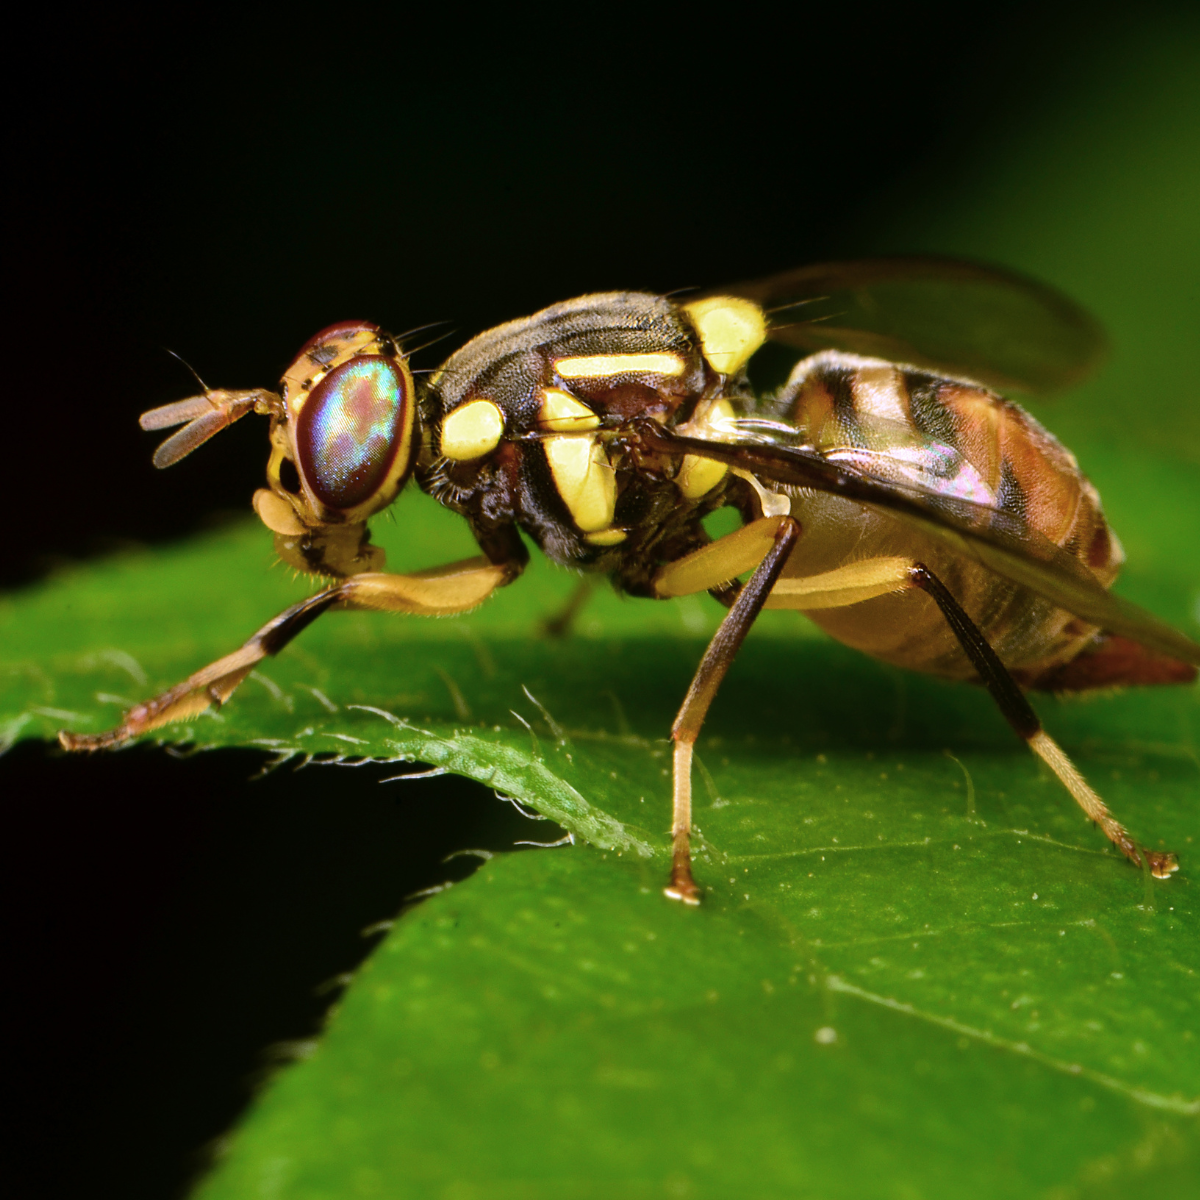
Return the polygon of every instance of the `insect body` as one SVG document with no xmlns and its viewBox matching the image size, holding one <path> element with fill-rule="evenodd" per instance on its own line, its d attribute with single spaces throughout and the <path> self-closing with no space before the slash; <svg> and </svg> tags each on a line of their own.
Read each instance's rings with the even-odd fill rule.
<svg viewBox="0 0 1200 1200">
<path fill-rule="evenodd" d="M 1078 688 L 1194 679 L 1200 646 L 1108 592 L 1123 558 L 1093 489 L 1066 450 L 1028 415 L 978 379 L 1029 390 L 1068 383 L 1089 366 L 1101 343 L 1089 319 L 1055 293 L 1003 272 L 933 260 L 895 260 L 807 269 L 684 302 L 644 292 L 584 296 L 480 334 L 418 386 L 399 343 L 366 321 L 333 325 L 304 345 L 276 391 L 211 392 L 144 414 L 144 428 L 186 425 L 160 446 L 154 462 L 166 467 L 251 409 L 271 417 L 268 485 L 253 500 L 284 561 L 334 582 L 271 621 L 238 650 L 127 714 L 119 728 L 100 736 L 59 735 L 70 750 L 106 747 L 225 701 L 249 671 L 332 606 L 437 615 L 468 610 L 519 575 L 528 558 L 522 532 L 558 563 L 608 575 L 627 594 L 661 598 L 708 591 L 730 608 L 695 674 L 674 728 L 674 859 L 668 896 L 698 903 L 690 856 L 692 748 L 715 692 L 757 614 L 765 607 L 803 610 L 838 639 L 888 662 L 986 685 L 1010 723 L 1125 855 L 1164 879 L 1178 867 L 1174 855 L 1140 848 L 1042 728 L 1021 687 Z M 482 552 L 476 559 L 413 575 L 386 574 L 365 521 L 392 501 L 409 478 L 468 521 Z M 767 339 L 808 350 L 781 388 L 757 395 L 747 367 Z M 712 542 L 701 519 L 724 505 L 739 511 L 742 527 Z M 823 292 L 840 326 L 801 305 Z"/>
<path fill-rule="evenodd" d="M 953 497 L 1020 521 L 1055 546 L 1066 548 L 1106 589 L 1115 579 L 1124 554 L 1107 526 L 1096 490 L 1080 473 L 1074 458 L 1024 411 L 983 388 L 917 370 L 837 352 L 824 352 L 803 361 L 775 404 L 782 422 L 806 430 L 809 442 L 828 460 L 877 478 L 934 492 L 945 501 Z M 1048 599 L 996 574 L 921 531 L 900 525 L 888 515 L 822 491 L 794 496 L 791 509 L 806 531 L 783 576 L 814 577 L 848 563 L 897 555 L 922 561 L 945 584 L 1011 673 L 1032 683 L 1075 658 L 1094 638 L 1096 629 Z M 853 605 L 809 609 L 810 618 L 844 643 L 896 665 L 958 679 L 972 678 L 977 671 L 932 599 L 895 593 Z"/>
</svg>

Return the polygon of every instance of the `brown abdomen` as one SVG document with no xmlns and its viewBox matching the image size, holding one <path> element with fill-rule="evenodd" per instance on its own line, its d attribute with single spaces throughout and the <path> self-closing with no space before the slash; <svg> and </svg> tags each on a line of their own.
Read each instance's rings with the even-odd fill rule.
<svg viewBox="0 0 1200 1200">
<path fill-rule="evenodd" d="M 780 417 L 806 430 L 816 447 L 870 473 L 953 494 L 1015 514 L 1044 536 L 1076 556 L 1107 588 L 1115 579 L 1124 556 L 1102 513 L 1099 496 L 1066 449 L 1022 409 L 981 386 L 854 355 L 826 352 L 800 362 L 779 399 Z M 938 575 L 974 619 L 1005 663 L 1029 678 L 1076 657 L 1094 638 L 1097 630 L 1035 594 L 953 554 L 934 541 L 883 514 L 823 493 L 798 492 L 792 507 L 806 531 L 785 573 L 793 576 L 810 575 L 876 556 L 902 555 L 923 562 Z M 921 592 L 908 592 L 837 609 L 815 611 L 811 618 L 841 642 L 897 665 L 954 678 L 971 678 L 975 674 L 933 601 Z"/>
</svg>

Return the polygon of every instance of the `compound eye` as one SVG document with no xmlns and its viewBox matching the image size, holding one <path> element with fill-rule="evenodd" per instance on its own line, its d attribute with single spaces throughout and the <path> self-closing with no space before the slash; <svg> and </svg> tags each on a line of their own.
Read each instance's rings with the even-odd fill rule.
<svg viewBox="0 0 1200 1200">
<path fill-rule="evenodd" d="M 389 503 L 410 470 L 414 409 L 411 377 L 398 361 L 378 355 L 365 355 L 351 359 L 330 371 L 309 394 L 296 421 L 295 440 L 299 470 L 316 498 L 328 508 L 348 512 L 373 502 L 372 511 Z"/>
</svg>

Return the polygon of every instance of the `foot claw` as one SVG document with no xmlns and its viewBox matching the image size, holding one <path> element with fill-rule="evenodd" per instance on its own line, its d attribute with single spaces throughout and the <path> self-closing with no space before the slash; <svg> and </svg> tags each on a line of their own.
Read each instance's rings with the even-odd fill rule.
<svg viewBox="0 0 1200 1200">
<path fill-rule="evenodd" d="M 1151 874 L 1156 878 L 1165 880 L 1180 868 L 1177 857 L 1174 853 L 1144 850 L 1145 855 Z"/>
<path fill-rule="evenodd" d="M 61 746 L 68 751 L 93 751 L 110 748 L 117 745 L 126 740 L 127 736 L 119 729 L 96 735 L 78 734 L 65 730 L 59 730 L 58 739 Z"/>
<path fill-rule="evenodd" d="M 664 888 L 664 893 L 667 897 L 691 906 L 699 906 L 702 898 L 701 892 L 691 877 L 684 879 L 673 879 L 670 885 Z"/>
</svg>

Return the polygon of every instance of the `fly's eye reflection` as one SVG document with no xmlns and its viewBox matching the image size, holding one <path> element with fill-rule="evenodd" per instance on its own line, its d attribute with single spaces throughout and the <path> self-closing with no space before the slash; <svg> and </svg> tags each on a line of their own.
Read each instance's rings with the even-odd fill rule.
<svg viewBox="0 0 1200 1200">
<path fill-rule="evenodd" d="M 411 420 L 412 400 L 407 382 L 399 367 L 390 359 L 380 356 L 364 356 L 351 359 L 330 371 L 309 394 L 297 418 L 295 436 L 299 469 L 314 495 L 328 508 L 341 511 L 351 510 L 372 500 L 389 473 L 407 437 L 406 420 Z"/>
<path fill-rule="evenodd" d="M 466 612 L 522 574 L 528 538 L 560 566 L 607 575 L 619 592 L 659 600 L 707 591 L 729 610 L 700 663 L 673 726 L 672 865 L 666 895 L 692 905 L 702 899 L 690 856 L 692 753 L 710 703 L 746 634 L 764 607 L 800 612 L 843 643 L 895 666 L 984 685 L 1009 724 L 1111 842 L 1132 862 L 1165 880 L 1178 868 L 1174 854 L 1145 847 L 1119 822 L 1042 725 L 1024 693 L 1194 681 L 1200 646 L 1149 613 L 1109 594 L 1124 559 L 1094 490 L 1069 453 L 1007 396 L 1061 389 L 1087 376 L 1103 355 L 1105 340 L 1091 318 L 1059 293 L 1024 277 L 967 263 L 917 258 L 819 265 L 705 294 L 686 303 L 652 293 L 622 292 L 582 296 L 479 335 L 416 384 L 398 344 L 367 321 L 342 322 L 307 342 L 276 391 L 211 391 L 143 415 L 145 429 L 185 425 L 158 448 L 155 464 L 168 466 L 250 411 L 271 416 L 272 456 L 254 504 L 286 562 L 329 581 L 325 588 L 270 621 L 238 650 L 126 714 L 118 728 L 100 735 L 59 734 L 68 750 L 110 747 L 226 701 L 256 663 L 280 650 L 329 607 L 439 616 Z M 410 474 L 424 491 L 468 521 L 481 555 L 414 575 L 384 574 L 382 551 L 371 545 L 365 519 L 391 502 Z M 764 340 L 795 361 L 782 389 L 756 396 L 751 367 Z M 723 507 L 734 510 L 740 526 L 712 541 L 703 520 Z"/>
</svg>

